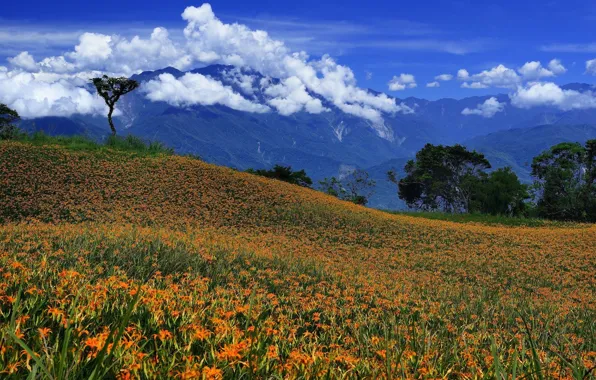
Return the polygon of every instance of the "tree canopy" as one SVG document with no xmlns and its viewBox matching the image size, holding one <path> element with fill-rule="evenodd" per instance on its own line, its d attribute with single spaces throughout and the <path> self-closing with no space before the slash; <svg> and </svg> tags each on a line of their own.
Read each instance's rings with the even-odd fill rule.
<svg viewBox="0 0 596 380">
<path fill-rule="evenodd" d="M 491 167 L 489 161 L 481 154 L 474 151 L 469 151 L 461 145 L 448 146 L 427 144 L 416 155 L 416 159 L 408 161 L 404 168 L 406 176 L 398 181 L 395 170 L 388 172 L 388 179 L 397 184 L 399 197 L 404 200 L 409 207 L 432 211 L 440 209 L 446 212 L 467 212 L 471 210 L 473 195 L 480 181 L 485 170 Z"/>
<path fill-rule="evenodd" d="M 510 167 L 504 167 L 496 170 L 485 176 L 480 182 L 477 191 L 474 192 L 471 211 L 476 211 L 487 214 L 509 216 L 519 216 L 525 214 L 527 207 L 526 202 L 530 197 L 528 190 L 528 186 L 521 183 L 518 177 Z"/>
<path fill-rule="evenodd" d="M 536 194 L 538 211 L 541 216 L 552 219 L 567 220 L 596 221 L 596 140 L 588 140 L 584 146 L 578 143 L 563 143 L 556 145 L 534 158 L 532 165 L 532 174 L 535 178 L 534 187 Z"/>
</svg>

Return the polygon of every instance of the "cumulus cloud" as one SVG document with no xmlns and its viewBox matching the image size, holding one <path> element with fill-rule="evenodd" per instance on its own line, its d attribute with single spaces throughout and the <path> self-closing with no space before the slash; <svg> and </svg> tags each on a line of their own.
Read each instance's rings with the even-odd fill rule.
<svg viewBox="0 0 596 380">
<path fill-rule="evenodd" d="M 9 72 L 0 70 L 0 103 L 6 104 L 17 111 L 22 117 L 69 116 L 76 113 L 85 114 L 106 114 L 107 110 L 103 100 L 85 89 L 74 85 L 69 81 L 64 79 L 50 80 L 42 80 L 34 74 L 25 72 Z"/>
<path fill-rule="evenodd" d="M 477 115 L 481 116 L 485 118 L 492 118 L 495 114 L 504 110 L 505 104 L 498 101 L 496 97 L 491 97 L 484 102 L 477 105 L 475 109 L 465 108 L 462 112 L 463 115 Z"/>
<path fill-rule="evenodd" d="M 414 111 L 405 105 L 397 104 L 394 98 L 389 98 L 386 94 L 374 95 L 356 86 L 356 81 L 352 70 L 345 66 L 337 64 L 330 56 L 324 56 L 318 61 L 307 61 L 305 55 L 301 53 L 295 53 L 284 58 L 284 64 L 288 70 L 301 80 L 309 90 L 327 99 L 344 112 L 370 120 L 379 135 L 384 135 L 385 126 L 382 113 L 392 113 L 399 112 L 410 113 Z"/>
<path fill-rule="evenodd" d="M 93 71 L 115 75 L 130 75 L 147 70 L 154 70 L 171 66 L 183 71 L 192 67 L 217 63 L 252 69 L 268 77 L 279 78 L 284 87 L 269 91 L 279 96 L 266 98 L 269 105 L 279 112 L 289 112 L 300 107 L 307 112 L 319 112 L 324 110 L 319 98 L 324 99 L 345 112 L 368 120 L 379 135 L 387 135 L 383 115 L 398 112 L 410 113 L 412 109 L 383 94 L 376 95 L 358 87 L 353 72 L 349 67 L 338 64 L 327 55 L 315 61 L 304 52 L 292 52 L 283 42 L 271 38 L 266 31 L 252 29 L 239 23 L 227 24 L 217 18 L 209 4 L 204 4 L 199 7 L 187 7 L 181 15 L 187 24 L 184 30 L 185 41 L 174 42 L 165 28 L 156 27 L 148 38 L 138 36 L 128 39 L 120 36 L 95 33 L 83 33 L 75 47 L 61 56 L 47 57 L 37 62 L 27 54 L 15 57 L 10 63 L 15 71 L 36 71 L 33 80 L 71 81 L 70 86 L 80 86 L 85 85 L 73 80 L 79 73 Z M 228 78 L 222 78 L 225 84 L 211 78 L 185 77 L 178 79 L 171 77 L 161 77 L 150 85 L 145 86 L 145 94 L 149 99 L 166 101 L 172 104 L 224 104 L 233 108 L 261 112 L 271 108 L 267 105 L 257 105 L 254 95 L 256 84 L 254 76 L 231 71 Z M 198 91 L 206 91 L 210 94 L 204 100 L 198 99 Z M 157 84 L 164 85 L 167 89 L 159 91 Z M 410 88 L 416 86 L 413 82 L 405 84 Z M 253 99 L 249 100 L 243 96 L 239 92 Z"/>
<path fill-rule="evenodd" d="M 204 4 L 199 7 L 190 6 L 182 13 L 182 17 L 188 24 L 184 30 L 184 34 L 188 41 L 187 48 L 194 58 L 207 64 L 217 62 L 237 66 L 247 66 L 259 71 L 279 77 L 287 73 L 282 58 L 291 53 L 284 43 L 270 38 L 267 32 L 260 30 L 252 30 L 243 24 L 225 24 L 216 17 L 212 10 L 210 4 Z"/>
<path fill-rule="evenodd" d="M 593 75 L 596 75 L 596 58 L 591 60 L 586 61 L 586 72 Z"/>
<path fill-rule="evenodd" d="M 473 89 L 484 89 L 489 87 L 489 86 L 479 82 L 475 82 L 467 83 L 469 82 L 464 82 L 461 86 L 462 88 Z"/>
<path fill-rule="evenodd" d="M 405 74 L 403 73 L 398 76 L 394 76 L 388 83 L 389 90 L 394 91 L 399 91 L 403 90 L 407 88 L 413 88 L 417 87 L 417 82 L 416 84 L 415 77 L 411 74 Z"/>
<path fill-rule="evenodd" d="M 25 51 L 12 58 L 8 58 L 9 63 L 15 67 L 23 69 L 27 71 L 37 71 L 38 67 L 33 57 L 26 51 Z"/>
<path fill-rule="evenodd" d="M 553 77 L 565 73 L 567 70 L 558 59 L 554 59 L 549 62 L 548 68 L 543 67 L 540 61 L 527 62 L 517 71 L 522 75 L 524 80 L 536 80 L 545 77 Z"/>
<path fill-rule="evenodd" d="M 309 95 L 304 84 L 296 77 L 291 77 L 284 80 L 281 83 L 267 87 L 264 93 L 272 98 L 267 102 L 277 109 L 280 114 L 285 115 L 289 115 L 304 110 L 309 113 L 316 114 L 329 110 L 324 107 L 319 99 L 314 98 Z"/>
<path fill-rule="evenodd" d="M 469 72 L 465 69 L 460 69 L 459 71 L 458 69 L 457 78 L 460 80 L 467 80 L 470 76 Z"/>
<path fill-rule="evenodd" d="M 558 59 L 552 59 L 549 63 L 548 67 L 550 71 L 554 73 L 555 75 L 559 75 L 564 74 L 567 70 L 562 64 L 560 60 Z"/>
<path fill-rule="evenodd" d="M 436 76 L 434 79 L 438 81 L 449 81 L 453 79 L 453 75 L 449 74 L 443 74 Z"/>
<path fill-rule="evenodd" d="M 529 108 L 539 106 L 549 106 L 556 107 L 564 111 L 576 109 L 583 109 L 596 108 L 596 93 L 590 91 L 582 92 L 571 90 L 564 90 L 554 83 L 548 82 L 533 82 L 517 89 L 517 91 L 510 96 L 512 105 L 521 108 Z"/>
<path fill-rule="evenodd" d="M 516 71 L 501 64 L 494 67 L 476 74 L 471 74 L 465 69 L 460 69 L 457 74 L 457 79 L 463 82 L 461 88 L 478 89 L 483 89 L 491 87 L 515 89 L 528 81 L 535 81 L 544 78 L 553 77 L 565 73 L 567 70 L 559 59 L 553 59 L 548 64 L 545 68 L 540 61 L 531 61 L 527 62 Z"/>
<path fill-rule="evenodd" d="M 427 83 L 426 86 L 428 88 L 433 88 L 440 87 L 440 83 L 438 81 L 434 81 L 434 82 Z"/>
<path fill-rule="evenodd" d="M 555 76 L 553 72 L 547 69 L 542 66 L 541 62 L 537 61 L 533 61 L 531 62 L 527 62 L 517 71 L 526 79 L 533 79 L 531 80 L 539 79 L 543 77 L 550 77 Z"/>
<path fill-rule="evenodd" d="M 223 79 L 229 83 L 233 84 L 239 88 L 241 92 L 245 94 L 250 96 L 254 95 L 255 91 L 254 82 L 255 84 L 256 78 L 254 75 L 248 75 L 243 73 L 241 69 L 237 68 L 232 68 L 234 69 L 224 71 L 222 74 L 223 75 Z"/>
<path fill-rule="evenodd" d="M 520 76 L 513 70 L 501 64 L 489 70 L 485 70 L 477 74 L 470 75 L 468 71 L 464 69 L 458 70 L 458 79 L 464 82 L 461 87 L 468 88 L 485 88 L 490 87 L 511 88 L 515 88 L 521 81 Z"/>
<path fill-rule="evenodd" d="M 178 79 L 169 73 L 160 74 L 157 79 L 149 81 L 143 85 L 142 90 L 151 101 L 163 101 L 175 106 L 210 105 L 221 104 L 236 110 L 250 112 L 263 113 L 269 111 L 269 107 L 252 102 L 239 94 L 234 92 L 232 88 L 225 86 L 220 82 L 200 74 L 187 73 Z"/>
</svg>

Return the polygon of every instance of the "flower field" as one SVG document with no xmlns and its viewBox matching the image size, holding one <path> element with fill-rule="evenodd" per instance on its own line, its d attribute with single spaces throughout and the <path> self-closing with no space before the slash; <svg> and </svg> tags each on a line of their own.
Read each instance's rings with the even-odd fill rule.
<svg viewBox="0 0 596 380">
<path fill-rule="evenodd" d="M 72 151 L 63 147 L 1 142 L 0 151 L 0 379 L 34 378 L 207 379 L 234 378 L 451 378 L 482 379 L 547 378 L 596 379 L 596 226 L 582 225 L 514 227 L 456 223 L 385 213 L 350 204 L 311 190 L 207 164 L 195 159 L 175 156 L 145 157 L 133 153 Z"/>
</svg>

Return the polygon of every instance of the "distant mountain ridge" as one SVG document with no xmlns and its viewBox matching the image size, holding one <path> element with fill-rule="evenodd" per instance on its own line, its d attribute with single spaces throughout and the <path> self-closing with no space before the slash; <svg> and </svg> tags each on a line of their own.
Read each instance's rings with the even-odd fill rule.
<svg viewBox="0 0 596 380">
<path fill-rule="evenodd" d="M 384 120 L 383 130 L 364 119 L 344 112 L 322 97 L 310 92 L 310 96 L 319 99 L 329 112 L 312 114 L 302 111 L 285 117 L 274 111 L 266 113 L 252 113 L 235 110 L 222 105 L 176 107 L 164 102 L 151 102 L 142 91 L 137 90 L 121 99 L 117 106 L 121 113 L 116 119 L 116 126 L 121 134 L 132 134 L 151 140 L 159 140 L 179 152 L 196 154 L 209 162 L 241 169 L 270 167 L 275 164 L 290 165 L 296 169 L 304 169 L 315 180 L 339 174 L 356 167 L 378 169 L 386 167 L 388 162 L 403 162 L 414 155 L 426 143 L 442 144 L 465 143 L 487 153 L 500 162 L 518 162 L 518 158 L 510 152 L 515 149 L 514 136 L 522 136 L 510 131 L 547 125 L 557 126 L 558 136 L 563 137 L 569 127 L 569 138 L 574 138 L 578 131 L 569 126 L 596 126 L 596 109 L 563 111 L 550 107 L 523 109 L 512 106 L 508 95 L 501 94 L 454 99 L 445 98 L 434 101 L 410 97 L 404 99 L 394 98 L 397 104 L 409 106 L 414 113 L 383 114 Z M 105 117 L 74 115 L 68 118 L 51 117 L 23 121 L 22 126 L 27 130 L 41 129 L 53 134 L 83 134 L 100 139 L 109 133 Z M 249 96 L 230 73 L 234 71 L 255 77 L 255 84 L 265 77 L 258 72 L 221 65 L 213 65 L 189 71 L 215 79 L 256 103 L 265 104 L 267 100 L 261 89 L 255 85 Z M 503 106 L 502 111 L 489 118 L 478 115 L 465 115 L 461 112 L 466 108 L 473 109 L 494 96 Z M 162 74 L 170 74 L 178 79 L 186 73 L 170 67 L 160 70 L 144 72 L 131 77 L 142 83 L 155 79 Z M 507 140 L 508 158 L 499 153 L 498 146 L 489 146 L 493 138 L 499 140 L 501 135 Z M 594 91 L 594 85 L 572 82 L 562 88 L 583 91 Z M 395 207 L 394 202 L 384 201 L 377 197 L 371 205 L 390 208 Z M 527 181 L 528 174 L 524 167 L 514 167 L 516 171 Z M 523 139 L 538 139 L 538 135 L 524 135 Z M 483 140 L 480 136 L 498 134 Z M 280 79 L 266 78 L 278 84 Z M 593 129 L 586 129 L 587 135 L 593 133 Z"/>
</svg>

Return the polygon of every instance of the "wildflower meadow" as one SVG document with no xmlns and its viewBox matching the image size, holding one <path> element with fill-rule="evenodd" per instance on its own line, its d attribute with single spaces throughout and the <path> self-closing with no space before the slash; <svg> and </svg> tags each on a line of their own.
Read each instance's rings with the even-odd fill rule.
<svg viewBox="0 0 596 380">
<path fill-rule="evenodd" d="M 595 379 L 596 375 L 596 226 L 581 224 L 546 224 L 535 227 L 459 223 L 386 213 L 344 202 L 316 191 L 212 165 L 191 157 L 103 150 L 93 151 L 69 149 L 63 146 L 2 142 L 0 146 L 0 379 L 88 379 L 223 379 L 398 378 L 453 379 Z"/>
</svg>

